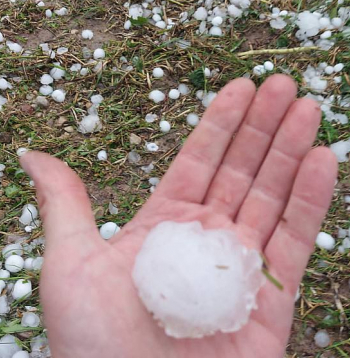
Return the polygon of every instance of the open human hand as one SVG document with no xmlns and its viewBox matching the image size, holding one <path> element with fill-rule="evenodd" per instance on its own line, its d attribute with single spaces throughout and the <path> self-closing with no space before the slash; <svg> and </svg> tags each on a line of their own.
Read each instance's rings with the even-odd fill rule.
<svg viewBox="0 0 350 358">
<path fill-rule="evenodd" d="M 40 212 L 44 225 L 47 240 L 44 265 L 41 278 L 40 292 L 53 358 L 240 358 L 282 358 L 291 328 L 295 295 L 309 257 L 313 250 L 315 238 L 330 202 L 337 171 L 337 162 L 331 151 L 326 148 L 311 149 L 320 121 L 320 108 L 310 99 L 296 99 L 296 85 L 288 76 L 274 75 L 267 79 L 257 92 L 253 83 L 246 79 L 236 79 L 225 87 L 207 110 L 199 124 L 189 138 L 152 196 L 131 222 L 109 241 L 102 240 L 96 227 L 89 200 L 83 184 L 76 174 L 60 161 L 43 153 L 29 152 L 20 160 L 24 169 L 35 181 Z M 248 324 L 236 333 L 216 335 L 200 339 L 175 339 L 167 336 L 141 303 L 131 277 L 135 257 L 150 229 L 164 220 L 183 222 L 199 220 L 205 228 L 221 228 L 235 231 L 244 244 L 263 253 L 269 265 L 269 270 L 284 286 L 282 292 L 268 281 L 258 293 L 258 309 L 251 314 Z"/>
</svg>

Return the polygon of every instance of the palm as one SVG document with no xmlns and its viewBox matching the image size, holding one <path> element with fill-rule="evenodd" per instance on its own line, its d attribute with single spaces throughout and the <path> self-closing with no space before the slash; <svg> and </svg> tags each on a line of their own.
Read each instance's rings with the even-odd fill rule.
<svg viewBox="0 0 350 358">
<path fill-rule="evenodd" d="M 188 141 L 152 197 L 134 219 L 115 237 L 108 242 L 102 241 L 97 232 L 86 196 L 78 179 L 61 164 L 41 154 L 27 155 L 23 164 L 36 182 L 48 243 L 41 285 L 41 294 L 54 357 L 189 357 L 281 357 L 289 334 L 296 290 L 313 246 L 313 241 L 329 202 L 336 173 L 336 166 L 332 154 L 324 148 L 309 152 L 319 121 L 319 112 L 312 101 L 300 100 L 291 105 L 295 95 L 295 85 L 285 76 L 272 76 L 256 94 L 250 81 L 239 79 L 227 86 L 208 110 L 201 123 Z M 131 273 L 135 257 L 147 232 L 164 219 L 178 222 L 200 220 L 205 228 L 222 228 L 235 230 L 244 244 L 263 252 L 269 264 L 269 271 L 283 283 L 285 289 L 281 291 L 268 282 L 259 293 L 258 302 L 259 309 L 252 314 L 249 323 L 236 334 L 220 334 L 200 340 L 177 340 L 166 336 L 140 302 L 131 279 Z M 55 171 L 61 178 L 51 187 L 52 180 L 44 180 L 43 175 L 54 177 Z M 57 225 L 57 217 L 67 225 Z M 66 199 L 71 205 L 63 210 Z M 36 171 L 32 169 L 36 155 Z M 230 142 L 235 132 L 235 141 Z"/>
</svg>

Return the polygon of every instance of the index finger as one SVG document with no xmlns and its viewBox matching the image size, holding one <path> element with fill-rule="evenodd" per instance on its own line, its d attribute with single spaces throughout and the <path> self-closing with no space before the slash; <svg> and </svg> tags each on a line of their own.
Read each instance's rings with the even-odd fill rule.
<svg viewBox="0 0 350 358">
<path fill-rule="evenodd" d="M 170 199 L 198 203 L 202 203 L 210 184 L 236 131 L 240 125 L 255 95 L 255 86 L 253 82 L 247 79 L 240 78 L 234 80 L 224 87 L 219 93 L 205 113 L 198 126 L 193 132 L 171 166 L 157 189 L 156 194 Z"/>
</svg>

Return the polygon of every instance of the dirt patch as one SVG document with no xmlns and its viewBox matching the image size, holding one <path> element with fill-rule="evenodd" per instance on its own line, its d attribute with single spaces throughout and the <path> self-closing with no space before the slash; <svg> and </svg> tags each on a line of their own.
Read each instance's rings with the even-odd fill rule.
<svg viewBox="0 0 350 358">
<path fill-rule="evenodd" d="M 25 46 L 25 48 L 30 49 L 36 49 L 40 44 L 50 42 L 56 38 L 55 34 L 49 30 L 45 29 L 40 29 L 39 31 L 32 33 L 28 34 L 24 34 L 23 37 L 27 39 Z"/>
<path fill-rule="evenodd" d="M 242 33 L 242 37 L 246 39 L 242 44 L 239 51 L 248 51 L 254 49 L 266 48 L 271 47 L 273 43 L 275 43 L 276 39 L 278 36 L 271 33 L 271 28 L 269 24 L 261 24 L 248 29 Z"/>
</svg>

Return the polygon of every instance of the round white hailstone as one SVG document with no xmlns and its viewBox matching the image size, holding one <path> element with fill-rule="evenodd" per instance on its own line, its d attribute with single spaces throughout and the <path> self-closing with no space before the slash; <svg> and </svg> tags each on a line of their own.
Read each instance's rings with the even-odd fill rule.
<svg viewBox="0 0 350 358">
<path fill-rule="evenodd" d="M 24 225 L 28 225 L 32 223 L 37 217 L 38 215 L 38 211 L 34 205 L 32 204 L 27 204 L 23 207 L 21 216 L 19 219 L 20 223 Z"/>
<path fill-rule="evenodd" d="M 47 96 L 51 94 L 52 94 L 53 90 L 54 89 L 50 86 L 48 85 L 44 85 L 42 86 L 41 86 L 39 90 L 40 94 L 45 95 L 43 96 Z"/>
<path fill-rule="evenodd" d="M 350 151 L 350 141 L 346 141 L 342 140 L 340 141 L 339 141 L 330 145 L 330 148 L 336 156 L 339 163 L 348 161 L 347 155 Z"/>
<path fill-rule="evenodd" d="M 309 84 L 310 88 L 317 92 L 322 92 L 326 89 L 328 85 L 327 80 L 322 80 L 320 77 L 316 76 L 317 77 L 312 78 Z"/>
<path fill-rule="evenodd" d="M 116 223 L 112 222 L 107 222 L 100 227 L 100 235 L 101 235 L 103 239 L 107 240 L 109 239 L 120 230 L 120 228 Z"/>
<path fill-rule="evenodd" d="M 159 148 L 157 144 L 155 143 L 146 143 L 146 149 L 151 152 L 155 152 L 158 151 Z"/>
<path fill-rule="evenodd" d="M 345 195 L 344 197 L 344 201 L 346 204 L 350 204 L 350 195 Z M 350 235 L 350 230 L 349 232 L 349 237 Z"/>
<path fill-rule="evenodd" d="M 158 22 L 162 20 L 161 16 L 158 14 L 154 14 L 152 17 L 152 18 L 154 22 Z"/>
<path fill-rule="evenodd" d="M 156 186 L 160 183 L 160 179 L 156 177 L 153 177 L 149 179 L 149 184 L 153 185 L 151 186 Z"/>
<path fill-rule="evenodd" d="M 146 307 L 161 324 L 165 329 L 167 335 L 178 338 L 198 338 L 208 335 L 213 335 L 216 331 L 227 332 L 235 332 L 242 328 L 247 322 L 252 309 L 256 309 L 256 294 L 266 280 L 261 271 L 263 262 L 257 250 L 249 250 L 241 244 L 235 236 L 234 232 L 222 230 L 204 230 L 199 222 L 183 223 L 167 222 L 159 224 L 149 232 L 136 259 L 132 275 L 140 297 Z"/>
<path fill-rule="evenodd" d="M 229 16 L 230 16 L 234 18 L 240 18 L 242 16 L 243 12 L 243 11 L 234 5 L 232 4 L 231 6 L 230 4 L 227 8 Z"/>
<path fill-rule="evenodd" d="M 17 345 L 15 337 L 9 334 L 7 334 L 0 339 L 0 357 L 3 358 L 13 358 L 13 355 L 17 352 L 21 350 L 21 348 Z"/>
<path fill-rule="evenodd" d="M 116 205 L 115 205 L 111 202 L 109 202 L 109 204 L 108 208 L 109 212 L 111 215 L 115 215 L 118 214 L 119 210 Z"/>
<path fill-rule="evenodd" d="M 11 89 L 12 87 L 12 86 L 6 79 L 2 78 L 0 78 L 0 90 L 2 90 Z"/>
<path fill-rule="evenodd" d="M 203 100 L 204 96 L 204 92 L 203 90 L 200 90 L 196 91 L 196 96 L 198 100 Z"/>
<path fill-rule="evenodd" d="M 4 164 L 0 164 L 0 170 L 1 172 L 5 170 L 6 166 Z"/>
<path fill-rule="evenodd" d="M 186 95 L 190 93 L 190 91 L 189 87 L 185 84 L 179 84 L 178 89 L 181 95 Z"/>
<path fill-rule="evenodd" d="M 94 36 L 93 31 L 89 30 L 90 29 L 86 29 L 82 31 L 82 38 L 85 39 L 91 40 L 93 37 Z"/>
<path fill-rule="evenodd" d="M 199 7 L 195 12 L 193 15 L 194 18 L 199 21 L 202 21 L 207 19 L 208 13 L 205 7 Z"/>
<path fill-rule="evenodd" d="M 126 20 L 124 24 L 124 28 L 125 30 L 129 30 L 131 28 L 132 24 L 130 20 Z"/>
<path fill-rule="evenodd" d="M 30 358 L 29 353 L 25 351 L 22 350 L 17 352 L 11 357 L 14 358 Z"/>
<path fill-rule="evenodd" d="M 7 258 L 12 255 L 23 255 L 23 249 L 21 245 L 17 243 L 13 244 L 10 244 L 5 246 L 2 250 L 2 256 L 5 258 Z"/>
<path fill-rule="evenodd" d="M 202 105 L 207 108 L 215 98 L 217 95 L 217 93 L 211 91 L 209 92 L 203 96 Z"/>
<path fill-rule="evenodd" d="M 333 80 L 336 84 L 340 84 L 342 81 L 342 77 L 340 76 L 335 76 L 333 79 Z"/>
<path fill-rule="evenodd" d="M 329 75 L 331 75 L 334 71 L 334 67 L 332 66 L 327 66 L 324 70 L 325 73 Z"/>
<path fill-rule="evenodd" d="M 24 262 L 24 268 L 25 270 L 29 270 L 29 271 L 33 270 L 33 263 L 34 259 L 32 258 L 27 258 Z"/>
<path fill-rule="evenodd" d="M 213 36 L 221 36 L 223 35 L 222 30 L 221 28 L 217 26 L 213 26 L 209 31 L 209 34 Z"/>
<path fill-rule="evenodd" d="M 155 6 L 154 8 L 153 6 L 152 13 L 155 14 L 162 14 L 162 10 L 161 7 L 157 6 Z"/>
<path fill-rule="evenodd" d="M 327 347 L 330 343 L 331 342 L 330 338 L 328 334 L 325 330 L 320 330 L 315 334 L 314 339 L 315 343 L 317 347 L 323 348 Z"/>
<path fill-rule="evenodd" d="M 320 232 L 317 236 L 316 241 L 316 245 L 320 248 L 322 248 L 328 250 L 332 250 L 335 246 L 335 239 L 330 235 L 324 232 Z"/>
<path fill-rule="evenodd" d="M 84 116 L 83 118 L 79 125 L 78 130 L 80 132 L 84 134 L 96 132 L 101 130 L 102 129 L 102 125 L 98 115 L 90 114 L 92 115 Z"/>
<path fill-rule="evenodd" d="M 145 120 L 147 123 L 151 123 L 155 121 L 158 117 L 157 115 L 152 113 L 148 113 L 147 115 L 146 113 Z"/>
<path fill-rule="evenodd" d="M 51 18 L 53 14 L 51 10 L 49 9 L 48 8 L 45 12 L 45 14 L 47 18 Z"/>
<path fill-rule="evenodd" d="M 55 101 L 59 103 L 60 103 L 64 102 L 66 94 L 65 93 L 63 90 L 58 89 L 58 90 L 53 91 L 51 95 L 51 96 L 54 100 Z"/>
<path fill-rule="evenodd" d="M 320 38 L 323 39 L 327 39 L 331 37 L 332 36 L 332 32 L 329 30 L 327 31 L 326 31 L 320 35 Z"/>
<path fill-rule="evenodd" d="M 42 1 L 41 1 L 37 3 L 37 6 L 40 7 L 45 7 L 45 3 Z"/>
<path fill-rule="evenodd" d="M 207 77 L 211 77 L 211 70 L 210 69 L 206 67 L 205 69 L 204 67 L 204 76 Z"/>
<path fill-rule="evenodd" d="M 107 161 L 108 157 L 107 152 L 104 150 L 102 150 L 98 152 L 97 157 L 99 161 Z"/>
<path fill-rule="evenodd" d="M 17 255 L 12 255 L 8 257 L 5 262 L 5 269 L 12 273 L 16 273 L 22 270 L 24 266 L 24 260 L 21 256 Z"/>
<path fill-rule="evenodd" d="M 274 68 L 274 64 L 270 61 L 265 61 L 264 63 L 264 67 L 266 71 L 272 71 Z"/>
<path fill-rule="evenodd" d="M 334 72 L 335 72 L 337 73 L 342 71 L 344 67 L 344 64 L 340 63 L 338 65 L 337 63 L 334 67 Z"/>
<path fill-rule="evenodd" d="M 211 21 L 212 25 L 214 26 L 218 26 L 222 25 L 223 21 L 223 18 L 221 16 L 218 16 L 214 17 Z"/>
<path fill-rule="evenodd" d="M 253 73 L 257 76 L 259 77 L 266 73 L 266 69 L 265 69 L 264 65 L 258 65 L 253 68 Z"/>
<path fill-rule="evenodd" d="M 6 44 L 10 51 L 14 52 L 15 53 L 20 53 L 22 50 L 23 49 L 22 46 L 17 43 L 15 43 L 11 41 L 7 41 Z"/>
<path fill-rule="evenodd" d="M 319 24 L 322 29 L 327 28 L 331 25 L 331 23 L 330 19 L 326 17 L 323 17 L 319 19 Z"/>
<path fill-rule="evenodd" d="M 134 19 L 138 19 L 138 18 L 143 16 L 143 10 L 142 6 L 138 4 L 134 4 L 129 7 L 129 16 Z"/>
<path fill-rule="evenodd" d="M 0 271 L 0 279 L 5 279 L 10 277 L 10 272 L 6 270 L 2 269 Z"/>
<path fill-rule="evenodd" d="M 80 63 L 75 63 L 77 64 L 73 64 L 70 68 L 70 71 L 75 72 L 77 72 L 81 70 L 82 66 Z"/>
<path fill-rule="evenodd" d="M 104 99 L 102 95 L 98 94 L 99 95 L 95 95 L 91 96 L 91 97 L 90 101 L 91 99 L 92 104 L 98 105 L 102 103 Z"/>
<path fill-rule="evenodd" d="M 22 148 L 18 148 L 16 152 L 16 154 L 20 157 L 22 156 L 29 151 L 27 148 L 21 147 Z M 31 205 L 30 203 L 29 205 Z"/>
<path fill-rule="evenodd" d="M 152 74 L 153 72 L 153 77 L 158 78 L 160 78 L 164 76 L 164 72 L 161 68 L 157 67 L 158 68 L 154 68 Z"/>
<path fill-rule="evenodd" d="M 32 293 L 32 285 L 30 281 L 29 280 L 19 279 L 15 284 L 12 293 L 12 295 L 15 300 L 17 299 L 21 299 L 25 297 L 30 297 Z"/>
<path fill-rule="evenodd" d="M 24 327 L 30 327 L 35 328 L 33 327 L 38 327 L 40 323 L 40 319 L 38 315 L 32 312 L 25 312 L 22 317 L 21 321 L 21 325 Z"/>
<path fill-rule="evenodd" d="M 68 9 L 64 7 L 61 8 L 57 10 L 54 10 L 55 13 L 59 16 L 64 16 L 68 14 Z"/>
<path fill-rule="evenodd" d="M 45 85 L 49 85 L 49 84 L 53 83 L 54 79 L 48 74 L 43 74 L 45 75 L 42 75 L 40 80 L 41 84 Z"/>
<path fill-rule="evenodd" d="M 159 21 L 155 23 L 155 26 L 161 29 L 165 29 L 166 27 L 166 23 L 163 21 Z"/>
<path fill-rule="evenodd" d="M 194 113 L 191 113 L 187 115 L 186 119 L 187 123 L 191 126 L 196 126 L 199 122 L 199 117 L 198 115 Z"/>
<path fill-rule="evenodd" d="M 331 24 L 336 28 L 340 28 L 343 24 L 343 22 L 341 18 L 337 17 L 336 17 L 331 20 Z"/>
<path fill-rule="evenodd" d="M 283 17 L 288 15 L 288 11 L 287 10 L 283 10 L 279 13 L 280 14 L 278 15 Z"/>
<path fill-rule="evenodd" d="M 179 98 L 180 97 L 180 93 L 178 89 L 171 89 L 169 92 L 169 98 L 175 100 Z"/>
<path fill-rule="evenodd" d="M 101 59 L 105 58 L 105 51 L 103 49 L 99 48 L 95 50 L 93 54 L 93 57 L 96 61 L 97 59 Z"/>
<path fill-rule="evenodd" d="M 165 133 L 170 131 L 171 127 L 170 123 L 168 121 L 164 120 L 161 120 L 159 124 L 161 132 L 164 132 Z"/>
<path fill-rule="evenodd" d="M 158 90 L 152 90 L 149 95 L 149 99 L 153 100 L 155 103 L 159 103 L 165 100 L 165 94 L 162 92 Z"/>
<path fill-rule="evenodd" d="M 89 70 L 88 68 L 82 68 L 80 71 L 80 75 L 85 76 L 88 74 Z"/>
<path fill-rule="evenodd" d="M 65 70 L 62 69 L 57 67 L 55 67 L 50 70 L 50 74 L 54 80 L 59 80 L 63 78 L 65 74 Z M 60 64 L 58 63 L 54 63 L 55 66 L 60 66 Z"/>
<path fill-rule="evenodd" d="M 57 50 L 57 54 L 60 55 L 64 54 L 68 52 L 68 48 L 64 47 L 59 47 Z"/>
<path fill-rule="evenodd" d="M 40 256 L 39 256 L 35 258 L 34 257 L 32 264 L 32 268 L 34 271 L 38 271 L 41 270 L 44 260 L 44 258 Z"/>
<path fill-rule="evenodd" d="M 4 41 L 4 37 L 2 33 L 0 31 L 0 42 L 3 42 Z"/>
</svg>

